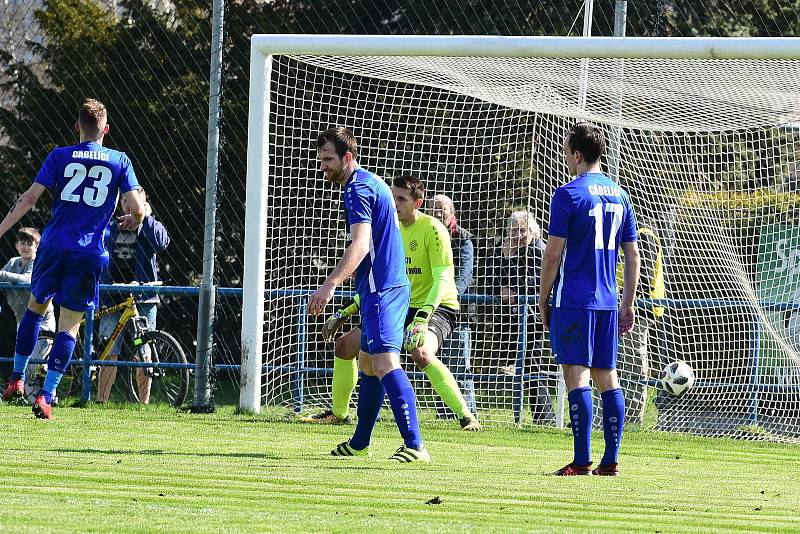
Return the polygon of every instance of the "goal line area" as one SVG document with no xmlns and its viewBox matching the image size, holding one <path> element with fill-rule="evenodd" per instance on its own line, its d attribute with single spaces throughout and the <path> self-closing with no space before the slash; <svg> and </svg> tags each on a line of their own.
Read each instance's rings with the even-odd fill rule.
<svg viewBox="0 0 800 534">
<path fill-rule="evenodd" d="M 347 245 L 340 193 L 319 178 L 315 137 L 331 125 L 351 128 L 359 143 L 359 164 L 386 179 L 412 172 L 425 180 L 429 197 L 439 193 L 452 199 L 460 226 L 470 234 L 474 249 L 473 274 L 463 295 L 460 326 L 446 344 L 447 361 L 464 389 L 473 390 L 478 417 L 490 424 L 558 424 L 563 390 L 546 336 L 535 317 L 536 283 L 520 279 L 506 289 L 521 298 L 504 299 L 497 268 L 508 260 L 510 215 L 521 212 L 546 242 L 550 197 L 569 178 L 562 154 L 564 134 L 576 120 L 589 120 L 603 127 L 609 145 L 602 168 L 631 194 L 640 228 L 651 230 L 654 258 L 642 273 L 650 288 L 640 296 L 638 327 L 621 341 L 618 367 L 631 422 L 643 421 L 649 406 L 656 406 L 656 429 L 713 435 L 797 441 L 800 436 L 800 299 L 799 154 L 800 148 L 800 39 L 676 39 L 312 36 L 254 36 L 251 69 L 243 318 L 243 365 L 240 407 L 255 411 L 278 404 L 308 411 L 329 405 L 333 347 L 319 336 L 322 320 L 306 317 L 305 299 L 328 275 Z M 678 360 L 689 364 L 695 383 L 681 396 L 668 395 L 659 388 L 662 368 Z M 435 413 L 440 407 L 422 372 L 411 373 L 422 409 Z M 548 401 L 557 408 L 553 417 L 541 413 Z M 535 272 L 536 266 L 523 262 L 522 268 Z"/>
</svg>

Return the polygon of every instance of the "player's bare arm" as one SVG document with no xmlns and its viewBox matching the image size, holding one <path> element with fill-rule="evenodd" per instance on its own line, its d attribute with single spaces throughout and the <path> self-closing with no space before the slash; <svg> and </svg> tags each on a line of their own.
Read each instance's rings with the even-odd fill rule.
<svg viewBox="0 0 800 534">
<path fill-rule="evenodd" d="M 327 304 L 333 296 L 335 289 L 355 271 L 369 251 L 369 245 L 372 229 L 371 223 L 359 223 L 351 226 L 352 241 L 332 272 L 321 286 L 309 297 L 308 306 L 308 313 L 313 316 L 323 313 Z"/>
<path fill-rule="evenodd" d="M 39 199 L 46 189 L 44 186 L 38 183 L 33 183 L 16 201 L 12 206 L 9 212 L 0 224 L 0 238 L 10 229 L 31 209 L 35 206 Z"/>
<path fill-rule="evenodd" d="M 124 193 L 123 198 L 129 208 L 130 212 L 117 218 L 117 222 L 120 230 L 131 230 L 136 228 L 143 222 L 145 215 L 145 204 L 138 188 Z"/>
<path fill-rule="evenodd" d="M 560 264 L 564 247 L 566 243 L 566 238 L 551 236 L 547 239 L 547 244 L 543 255 L 538 306 L 542 322 L 546 328 L 549 328 L 550 310 L 549 298 L 555 281 Z"/>
<path fill-rule="evenodd" d="M 624 254 L 624 266 L 623 293 L 620 305 L 618 321 L 619 331 L 620 335 L 624 335 L 631 331 L 635 323 L 635 317 L 634 304 L 637 286 L 639 281 L 640 265 L 640 256 L 638 246 L 636 242 L 624 242 L 621 244 Z"/>
</svg>

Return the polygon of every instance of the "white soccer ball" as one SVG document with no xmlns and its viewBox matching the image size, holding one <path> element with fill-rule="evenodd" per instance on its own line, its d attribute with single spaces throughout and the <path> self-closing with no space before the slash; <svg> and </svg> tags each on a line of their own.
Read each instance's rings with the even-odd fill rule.
<svg viewBox="0 0 800 534">
<path fill-rule="evenodd" d="M 661 376 L 661 382 L 663 389 L 675 396 L 679 396 L 692 387 L 695 381 L 693 369 L 685 361 L 674 361 L 663 368 Z"/>
</svg>

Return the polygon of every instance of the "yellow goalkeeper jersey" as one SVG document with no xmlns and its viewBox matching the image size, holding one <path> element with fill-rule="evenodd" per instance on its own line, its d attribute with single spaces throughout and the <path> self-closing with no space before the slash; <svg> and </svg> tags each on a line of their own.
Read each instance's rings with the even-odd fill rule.
<svg viewBox="0 0 800 534">
<path fill-rule="evenodd" d="M 458 294 L 455 282 L 455 275 L 452 250 L 449 236 L 446 228 L 437 218 L 420 213 L 418 219 L 410 226 L 401 225 L 401 233 L 405 251 L 406 272 L 411 286 L 410 308 L 418 308 L 428 305 L 434 309 L 441 305 L 455 310 L 459 310 Z"/>
</svg>

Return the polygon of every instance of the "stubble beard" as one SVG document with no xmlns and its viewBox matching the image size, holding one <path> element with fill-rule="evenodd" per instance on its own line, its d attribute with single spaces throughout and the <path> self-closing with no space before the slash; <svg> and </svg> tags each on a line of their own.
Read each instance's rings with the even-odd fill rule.
<svg viewBox="0 0 800 534">
<path fill-rule="evenodd" d="M 324 178 L 327 182 L 335 184 L 342 185 L 341 176 L 342 175 L 341 171 L 331 171 L 327 173 L 324 173 Z"/>
</svg>

